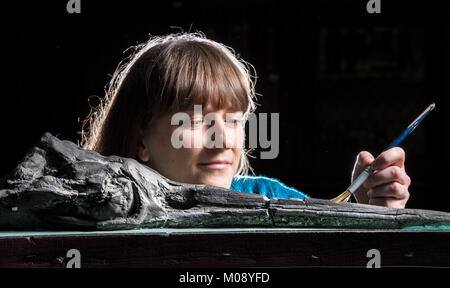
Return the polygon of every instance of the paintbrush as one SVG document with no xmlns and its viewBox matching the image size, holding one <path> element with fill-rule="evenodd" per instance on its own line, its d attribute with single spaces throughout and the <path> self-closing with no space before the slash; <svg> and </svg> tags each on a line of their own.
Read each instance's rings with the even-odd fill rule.
<svg viewBox="0 0 450 288">
<path fill-rule="evenodd" d="M 371 166 L 368 166 L 353 182 L 347 189 L 347 190 L 338 196 L 330 200 L 336 203 L 348 201 L 350 197 L 364 182 L 374 172 Z M 419 124 L 434 108 L 436 104 L 432 103 L 407 127 L 405 131 L 390 144 L 383 152 L 397 146 L 401 144 L 401 143 Z"/>
</svg>

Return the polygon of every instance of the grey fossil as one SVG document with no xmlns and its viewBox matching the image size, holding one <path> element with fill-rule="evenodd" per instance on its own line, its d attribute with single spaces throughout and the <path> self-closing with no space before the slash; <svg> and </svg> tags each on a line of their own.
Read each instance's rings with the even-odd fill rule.
<svg viewBox="0 0 450 288">
<path fill-rule="evenodd" d="M 186 228 L 191 227 L 269 227 L 398 229 L 407 226 L 438 225 L 450 225 L 450 213 L 429 210 L 407 209 L 398 209 L 351 203 L 334 203 L 328 200 L 309 198 L 304 200 L 296 199 L 270 199 L 261 195 L 245 193 L 207 185 L 196 185 L 180 183 L 169 180 L 150 168 L 132 159 L 115 156 L 103 156 L 93 151 L 83 150 L 70 141 L 63 141 L 46 132 L 37 144 L 26 155 L 14 170 L 0 180 L 0 230 L 103 230 L 169 227 Z"/>
</svg>

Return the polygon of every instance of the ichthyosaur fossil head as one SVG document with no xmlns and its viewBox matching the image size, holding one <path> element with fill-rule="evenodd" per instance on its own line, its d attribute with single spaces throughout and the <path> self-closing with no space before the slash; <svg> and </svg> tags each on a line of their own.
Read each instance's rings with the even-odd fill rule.
<svg viewBox="0 0 450 288">
<path fill-rule="evenodd" d="M 207 185 L 197 185 L 175 182 L 164 177 L 154 170 L 132 159 L 115 156 L 103 156 L 93 151 L 82 149 L 70 141 L 63 141 L 46 132 L 37 144 L 26 155 L 13 171 L 0 180 L 0 230 L 37 230 L 41 229 L 64 230 L 70 229 L 83 230 L 101 230 L 167 227 L 308 227 L 335 228 L 401 228 L 407 226 L 434 225 L 450 225 L 450 213 L 435 211 L 411 209 L 398 209 L 351 203 L 334 203 L 330 201 L 310 198 L 304 199 L 269 199 L 262 195 L 245 193 Z"/>
</svg>

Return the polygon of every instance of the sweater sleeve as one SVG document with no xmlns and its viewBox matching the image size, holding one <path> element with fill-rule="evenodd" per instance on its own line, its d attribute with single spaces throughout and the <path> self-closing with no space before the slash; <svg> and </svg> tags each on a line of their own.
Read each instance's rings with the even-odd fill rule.
<svg viewBox="0 0 450 288">
<path fill-rule="evenodd" d="M 287 186 L 278 180 L 273 178 L 269 178 L 264 176 L 234 176 L 230 189 L 242 192 L 258 194 L 263 195 L 269 198 L 269 199 L 276 198 L 286 199 L 291 198 L 298 198 L 300 199 L 309 198 L 309 196 L 305 194 L 294 188 Z"/>
</svg>

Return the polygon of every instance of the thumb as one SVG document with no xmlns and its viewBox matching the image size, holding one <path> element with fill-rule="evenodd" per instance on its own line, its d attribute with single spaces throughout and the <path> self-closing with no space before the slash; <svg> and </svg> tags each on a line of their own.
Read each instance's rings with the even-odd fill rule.
<svg viewBox="0 0 450 288">
<path fill-rule="evenodd" d="M 361 173 L 367 167 L 375 160 L 374 156 L 370 153 L 366 151 L 361 151 L 358 155 L 356 160 L 354 166 L 352 173 L 352 181 L 358 177 Z"/>
</svg>

